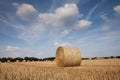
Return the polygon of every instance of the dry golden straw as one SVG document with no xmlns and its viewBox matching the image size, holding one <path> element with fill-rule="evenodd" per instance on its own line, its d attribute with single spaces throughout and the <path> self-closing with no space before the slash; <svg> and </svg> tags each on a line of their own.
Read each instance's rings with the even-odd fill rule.
<svg viewBox="0 0 120 80">
<path fill-rule="evenodd" d="M 79 66 L 80 65 L 82 60 L 81 57 L 79 49 L 71 47 L 65 47 L 61 46 L 60 48 L 59 46 L 56 52 L 56 61 L 57 65 L 62 67 L 71 66 Z"/>
</svg>

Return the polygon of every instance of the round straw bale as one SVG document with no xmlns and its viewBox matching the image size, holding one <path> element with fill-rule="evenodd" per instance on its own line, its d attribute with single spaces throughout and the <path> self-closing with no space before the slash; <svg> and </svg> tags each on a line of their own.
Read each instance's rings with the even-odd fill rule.
<svg viewBox="0 0 120 80">
<path fill-rule="evenodd" d="M 81 55 L 79 49 L 72 47 L 68 47 L 60 46 L 62 47 L 58 47 L 56 53 L 56 59 L 55 59 L 58 66 L 64 67 L 69 66 L 80 66 L 82 60 Z"/>
</svg>

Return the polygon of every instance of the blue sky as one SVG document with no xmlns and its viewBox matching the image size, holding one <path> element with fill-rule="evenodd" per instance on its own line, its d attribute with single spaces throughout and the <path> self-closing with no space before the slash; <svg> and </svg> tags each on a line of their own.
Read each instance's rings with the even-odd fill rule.
<svg viewBox="0 0 120 80">
<path fill-rule="evenodd" d="M 41 58 L 55 56 L 57 46 L 73 46 L 79 48 L 79 49 L 81 53 L 82 57 L 111 56 L 120 56 L 120 0 L 0 0 L 0 57 L 22 57 L 29 56 Z"/>
</svg>

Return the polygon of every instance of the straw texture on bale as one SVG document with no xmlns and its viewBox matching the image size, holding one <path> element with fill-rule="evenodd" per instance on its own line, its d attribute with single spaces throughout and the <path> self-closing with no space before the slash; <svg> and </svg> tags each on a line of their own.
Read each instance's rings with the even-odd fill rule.
<svg viewBox="0 0 120 80">
<path fill-rule="evenodd" d="M 55 59 L 58 67 L 59 66 L 64 67 L 69 66 L 80 66 L 82 59 L 81 60 L 81 55 L 79 49 L 71 47 L 66 47 L 60 46 L 62 47 L 58 47 L 56 53 L 56 59 Z"/>
</svg>

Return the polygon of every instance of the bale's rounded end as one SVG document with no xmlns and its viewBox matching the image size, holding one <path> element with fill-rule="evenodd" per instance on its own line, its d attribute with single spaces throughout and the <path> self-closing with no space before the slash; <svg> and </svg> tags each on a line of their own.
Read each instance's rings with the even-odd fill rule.
<svg viewBox="0 0 120 80">
<path fill-rule="evenodd" d="M 56 55 L 56 60 L 57 66 L 65 67 L 66 66 L 80 66 L 82 58 L 81 60 L 81 57 L 79 49 L 71 47 L 67 47 L 61 46 L 57 48 Z"/>
<path fill-rule="evenodd" d="M 64 66 L 64 59 L 65 55 L 64 54 L 63 55 L 64 51 L 62 47 L 58 47 L 56 54 L 56 61 L 58 66 Z"/>
</svg>

